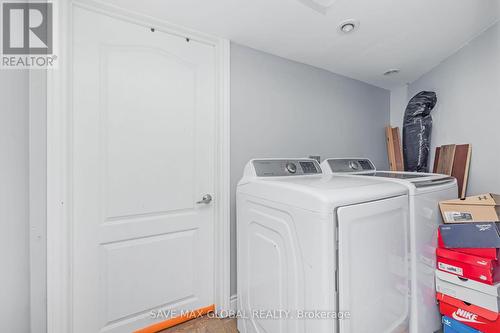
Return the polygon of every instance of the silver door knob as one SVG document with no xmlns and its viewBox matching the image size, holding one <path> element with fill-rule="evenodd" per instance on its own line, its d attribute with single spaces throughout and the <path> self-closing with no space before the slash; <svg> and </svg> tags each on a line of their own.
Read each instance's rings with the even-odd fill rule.
<svg viewBox="0 0 500 333">
<path fill-rule="evenodd" d="M 212 196 L 209 194 L 207 194 L 203 196 L 201 201 L 198 201 L 197 204 L 209 204 L 212 200 Z"/>
</svg>

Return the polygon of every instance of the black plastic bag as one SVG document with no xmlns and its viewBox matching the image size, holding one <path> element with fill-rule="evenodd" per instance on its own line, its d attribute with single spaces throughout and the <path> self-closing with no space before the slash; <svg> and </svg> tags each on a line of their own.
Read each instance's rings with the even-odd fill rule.
<svg viewBox="0 0 500 333">
<path fill-rule="evenodd" d="M 435 92 L 423 91 L 413 97 L 410 101 L 405 111 L 403 125 L 403 150 L 405 169 L 406 171 L 423 172 L 428 172 L 428 164 L 430 149 L 430 145 L 432 125 L 432 118 L 430 114 L 437 102 L 437 98 Z"/>
</svg>

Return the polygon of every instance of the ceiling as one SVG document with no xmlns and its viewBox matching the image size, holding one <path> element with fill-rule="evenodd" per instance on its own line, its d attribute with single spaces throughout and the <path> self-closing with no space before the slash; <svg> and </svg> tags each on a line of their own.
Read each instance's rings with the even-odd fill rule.
<svg viewBox="0 0 500 333">
<path fill-rule="evenodd" d="M 469 41 L 499 20 L 500 16 L 500 0 L 245 0 L 104 0 L 119 6 L 207 33 L 227 38 L 234 42 L 286 58 L 311 65 L 388 89 L 415 80 L 455 52 Z M 357 30 L 348 34 L 341 34 L 338 29 L 339 24 L 346 19 L 354 19 L 360 22 Z M 400 69 L 400 73 L 388 76 L 382 74 L 391 69 Z M 332 6 L 325 9 L 324 4 Z"/>
</svg>

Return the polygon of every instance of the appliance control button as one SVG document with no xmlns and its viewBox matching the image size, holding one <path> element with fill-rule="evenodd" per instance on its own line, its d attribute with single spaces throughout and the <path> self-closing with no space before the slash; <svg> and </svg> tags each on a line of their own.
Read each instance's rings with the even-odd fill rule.
<svg viewBox="0 0 500 333">
<path fill-rule="evenodd" d="M 349 163 L 349 167 L 353 170 L 358 170 L 359 166 L 358 165 L 355 161 L 350 161 Z"/>
<path fill-rule="evenodd" d="M 290 173 L 295 174 L 297 170 L 297 168 L 296 164 L 292 162 L 288 162 L 286 165 L 286 170 Z"/>
</svg>

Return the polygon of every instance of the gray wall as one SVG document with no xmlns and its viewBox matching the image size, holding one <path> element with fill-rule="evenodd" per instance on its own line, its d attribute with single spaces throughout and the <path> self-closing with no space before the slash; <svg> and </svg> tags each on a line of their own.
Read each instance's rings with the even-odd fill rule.
<svg viewBox="0 0 500 333">
<path fill-rule="evenodd" d="M 231 290 L 232 294 L 236 293 L 235 206 L 235 188 L 247 161 L 252 158 L 265 157 L 301 157 L 311 155 L 320 155 L 324 158 L 330 157 L 362 156 L 371 158 L 379 168 L 387 168 L 384 128 L 389 122 L 389 110 L 390 96 L 389 91 L 303 64 L 297 63 L 236 44 L 231 44 L 231 196 L 232 204 L 231 220 L 232 230 L 231 263 L 232 267 Z"/>
<path fill-rule="evenodd" d="M 500 25 L 496 24 L 437 67 L 416 81 L 409 85 L 409 98 L 422 90 L 433 90 L 437 92 L 438 103 L 432 113 L 433 118 L 432 147 L 432 153 L 436 146 L 453 143 L 472 143 L 472 159 L 469 182 L 468 194 L 476 194 L 486 192 L 493 192 L 500 193 L 500 173 L 499 169 L 500 161 L 499 147 L 500 141 L 500 108 L 499 104 L 500 94 Z"/>
<path fill-rule="evenodd" d="M 27 71 L 15 70 L 0 70 L 0 226 L 0 262 L 2 266 L 2 272 L 0 276 L 0 332 L 11 332 L 28 333 L 30 324 L 29 291 L 29 210 L 28 202 L 29 198 L 28 167 L 29 156 L 28 145 L 28 118 L 29 112 L 28 87 L 29 77 Z"/>
<path fill-rule="evenodd" d="M 400 128 L 400 134 L 402 134 L 402 128 L 404 112 L 407 106 L 408 102 L 408 85 L 397 87 L 391 89 L 390 101 L 391 99 L 390 106 L 390 118 L 391 126 Z"/>
</svg>

